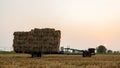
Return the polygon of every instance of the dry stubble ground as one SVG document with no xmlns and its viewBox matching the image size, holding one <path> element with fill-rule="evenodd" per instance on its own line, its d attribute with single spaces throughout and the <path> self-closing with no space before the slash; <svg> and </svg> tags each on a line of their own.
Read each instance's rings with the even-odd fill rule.
<svg viewBox="0 0 120 68">
<path fill-rule="evenodd" d="M 120 68 L 120 55 L 97 55 L 93 56 L 90 58 L 84 58 L 80 55 L 43 55 L 43 57 L 41 58 L 31 58 L 31 56 L 26 54 L 0 54 L 0 68 Z"/>
</svg>

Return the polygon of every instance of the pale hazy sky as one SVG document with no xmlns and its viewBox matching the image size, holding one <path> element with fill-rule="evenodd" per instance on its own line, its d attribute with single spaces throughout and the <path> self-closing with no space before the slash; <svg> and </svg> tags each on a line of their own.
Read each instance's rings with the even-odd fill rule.
<svg viewBox="0 0 120 68">
<path fill-rule="evenodd" d="M 65 46 L 66 47 L 68 46 L 79 49 L 86 49 L 90 47 L 97 47 L 97 46 L 102 44 L 106 46 L 109 49 L 115 50 L 119 50 L 120 52 L 120 0 L 0 0 L 0 48 L 5 48 L 7 49 L 12 48 L 13 40 L 13 35 L 14 31 L 29 31 L 34 28 L 54 28 L 58 30 L 61 30 L 62 34 L 61 42 L 61 46 Z"/>
</svg>

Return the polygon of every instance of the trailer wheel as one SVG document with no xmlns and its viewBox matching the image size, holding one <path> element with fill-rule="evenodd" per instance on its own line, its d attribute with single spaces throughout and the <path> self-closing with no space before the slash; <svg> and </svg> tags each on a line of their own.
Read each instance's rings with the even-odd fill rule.
<svg viewBox="0 0 120 68">
<path fill-rule="evenodd" d="M 37 57 L 41 57 L 43 55 L 40 53 L 32 53 L 31 56 L 32 54 L 32 58 Z"/>
<path fill-rule="evenodd" d="M 37 57 L 42 57 L 42 54 L 41 53 L 37 53 Z"/>
<path fill-rule="evenodd" d="M 33 53 L 31 54 L 32 56 L 32 58 L 37 57 L 37 54 Z"/>
</svg>

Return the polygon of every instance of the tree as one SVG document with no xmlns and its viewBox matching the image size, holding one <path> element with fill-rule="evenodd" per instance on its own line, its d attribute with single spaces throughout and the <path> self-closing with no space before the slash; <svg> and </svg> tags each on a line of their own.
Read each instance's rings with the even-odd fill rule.
<svg viewBox="0 0 120 68">
<path fill-rule="evenodd" d="M 114 51 L 114 54 L 119 54 L 120 52 L 118 51 Z"/>
<path fill-rule="evenodd" d="M 107 49 L 106 48 L 104 45 L 100 45 L 96 48 L 97 52 L 97 53 L 101 54 L 105 54 Z"/>
<path fill-rule="evenodd" d="M 109 54 L 112 54 L 114 52 L 111 50 L 107 50 L 108 55 Z"/>
</svg>

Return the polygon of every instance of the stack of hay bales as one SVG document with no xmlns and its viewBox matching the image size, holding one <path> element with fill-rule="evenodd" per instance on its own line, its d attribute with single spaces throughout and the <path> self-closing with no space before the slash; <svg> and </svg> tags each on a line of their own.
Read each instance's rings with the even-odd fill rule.
<svg viewBox="0 0 120 68">
<path fill-rule="evenodd" d="M 59 50 L 60 43 L 61 33 L 59 30 L 51 29 L 52 28 L 48 28 L 40 29 L 36 28 L 34 29 L 30 30 L 32 31 L 26 32 L 14 32 L 14 41 L 13 45 L 14 49 L 15 52 L 19 53 L 23 52 L 21 53 L 27 53 L 38 52 L 47 53 L 51 53 L 58 52 Z"/>
<path fill-rule="evenodd" d="M 25 51 L 25 49 L 27 45 L 26 46 L 27 42 L 27 38 L 29 37 L 27 37 L 29 33 L 30 32 L 14 32 L 14 36 L 13 45 L 14 49 L 16 52 L 20 52 L 20 53 Z"/>
</svg>

